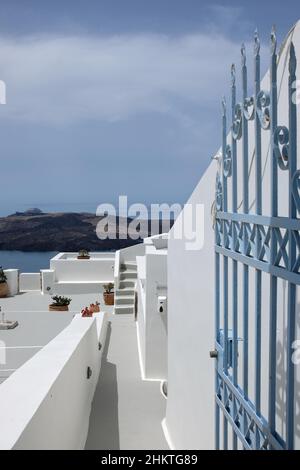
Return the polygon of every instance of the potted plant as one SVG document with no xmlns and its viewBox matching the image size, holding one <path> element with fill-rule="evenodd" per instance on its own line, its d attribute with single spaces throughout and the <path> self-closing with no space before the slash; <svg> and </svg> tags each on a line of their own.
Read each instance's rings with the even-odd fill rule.
<svg viewBox="0 0 300 470">
<path fill-rule="evenodd" d="M 90 256 L 88 250 L 82 249 L 83 250 L 79 250 L 78 254 L 77 259 L 90 259 Z"/>
<path fill-rule="evenodd" d="M 82 317 L 92 317 L 93 313 L 88 307 L 85 307 L 85 308 L 81 310 Z"/>
<path fill-rule="evenodd" d="M 100 312 L 100 304 L 97 300 L 95 303 L 91 303 L 89 308 L 91 312 L 92 311 L 93 313 L 97 313 Z"/>
<path fill-rule="evenodd" d="M 105 305 L 114 305 L 114 291 L 113 293 L 114 284 L 112 283 L 108 283 L 103 286 L 104 290 L 103 294 L 103 298 L 105 303 Z"/>
<path fill-rule="evenodd" d="M 2 268 L 2 265 L 0 268 L 0 297 L 2 298 L 7 296 L 8 294 L 8 290 L 7 277 Z"/>
<path fill-rule="evenodd" d="M 54 302 L 49 305 L 49 310 L 52 311 L 68 311 L 69 309 L 69 307 L 68 307 L 72 299 L 62 296 L 53 296 L 52 299 Z"/>
</svg>

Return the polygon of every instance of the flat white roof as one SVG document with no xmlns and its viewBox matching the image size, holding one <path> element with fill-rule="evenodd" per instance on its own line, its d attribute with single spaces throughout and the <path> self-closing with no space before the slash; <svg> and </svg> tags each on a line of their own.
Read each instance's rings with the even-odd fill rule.
<svg viewBox="0 0 300 470">
<path fill-rule="evenodd" d="M 18 368 L 28 360 L 45 345 L 61 332 L 70 322 L 75 314 L 80 313 L 81 309 L 93 302 L 99 300 L 101 310 L 111 311 L 112 307 L 105 306 L 101 295 L 92 293 L 86 294 L 67 295 L 73 299 L 69 307 L 70 312 L 48 312 L 48 306 L 51 301 L 51 295 L 43 295 L 39 292 L 25 292 L 12 297 L 0 299 L 0 305 L 5 315 L 5 320 L 17 320 L 19 324 L 16 328 L 9 330 L 0 330 L 0 384 Z"/>
</svg>

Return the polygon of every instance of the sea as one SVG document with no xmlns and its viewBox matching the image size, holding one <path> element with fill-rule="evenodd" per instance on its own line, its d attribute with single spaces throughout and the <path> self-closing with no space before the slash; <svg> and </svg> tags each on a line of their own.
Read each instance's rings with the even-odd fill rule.
<svg viewBox="0 0 300 470">
<path fill-rule="evenodd" d="M 34 272 L 38 272 L 42 269 L 49 269 L 50 259 L 55 256 L 58 252 L 57 251 L 43 252 L 32 252 L 12 251 L 8 251 L 0 251 L 0 265 L 5 269 L 18 269 L 22 272 L 26 272 L 30 273 Z"/>
<path fill-rule="evenodd" d="M 20 270 L 20 272 L 39 272 L 40 269 L 48 269 L 50 264 L 50 259 L 56 255 L 59 251 L 40 252 L 4 251 L 0 250 L 0 265 L 5 269 L 11 269 L 15 268 Z M 4 217 L 17 212 L 23 212 L 31 208 L 38 208 L 44 212 L 83 212 L 96 213 L 97 203 L 60 203 L 56 204 L 50 203 L 33 203 L 28 204 L 20 203 L 0 203 L 0 217 Z"/>
</svg>

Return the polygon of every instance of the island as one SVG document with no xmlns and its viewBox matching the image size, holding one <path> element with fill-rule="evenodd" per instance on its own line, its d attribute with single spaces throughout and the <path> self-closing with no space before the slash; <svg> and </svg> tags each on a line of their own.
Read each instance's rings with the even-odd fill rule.
<svg viewBox="0 0 300 470">
<path fill-rule="evenodd" d="M 48 213 L 43 213 L 40 209 L 34 208 L 24 212 L 17 212 L 11 215 L 4 217 L 0 217 L 0 250 L 41 251 L 77 251 L 81 249 L 85 249 L 91 251 L 113 251 L 130 246 L 142 241 L 145 237 L 163 232 L 163 225 L 160 220 L 158 224 L 158 229 L 156 233 L 151 233 L 151 221 L 148 222 L 145 230 L 145 222 L 141 226 L 140 239 L 134 240 L 129 237 L 125 239 L 122 236 L 133 219 L 126 219 L 117 217 L 112 220 L 109 216 L 108 233 L 112 226 L 115 220 L 117 238 L 114 239 L 109 236 L 104 240 L 99 239 L 96 232 L 97 226 L 104 216 L 99 216 L 89 213 L 66 213 L 62 212 Z"/>
</svg>

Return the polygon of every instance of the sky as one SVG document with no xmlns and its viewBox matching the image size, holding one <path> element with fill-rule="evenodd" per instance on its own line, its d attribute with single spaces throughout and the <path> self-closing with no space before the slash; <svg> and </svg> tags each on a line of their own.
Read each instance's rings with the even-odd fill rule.
<svg viewBox="0 0 300 470">
<path fill-rule="evenodd" d="M 118 195 L 127 195 L 130 203 L 185 203 L 221 144 L 221 98 L 229 93 L 231 63 L 236 62 L 239 81 L 240 45 L 245 41 L 251 71 L 254 30 L 257 26 L 261 37 L 263 69 L 267 67 L 269 55 L 269 36 L 272 24 L 276 25 L 279 44 L 300 16 L 299 1 L 253 1 L 147 0 L 0 0 L 0 79 L 6 83 L 6 105 L 0 105 L 1 185 L 0 214 L 22 209 L 23 205 L 47 207 L 96 210 L 97 203 L 117 203 Z"/>
</svg>

